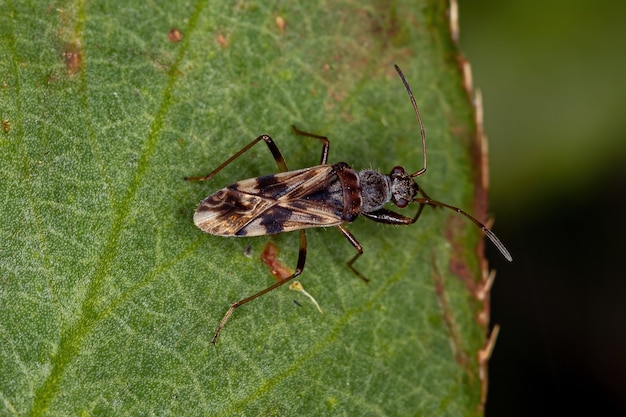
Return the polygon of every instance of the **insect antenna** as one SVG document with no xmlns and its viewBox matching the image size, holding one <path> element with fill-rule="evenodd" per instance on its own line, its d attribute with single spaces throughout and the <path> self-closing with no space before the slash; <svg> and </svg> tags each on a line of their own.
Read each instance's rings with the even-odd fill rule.
<svg viewBox="0 0 626 417">
<path fill-rule="evenodd" d="M 483 232 L 498 249 L 501 253 L 508 261 L 512 262 L 512 257 L 504 245 L 490 229 L 466 212 L 456 207 L 437 201 L 433 200 L 427 197 L 413 199 L 413 201 L 423 205 L 428 205 L 447 208 L 461 214 L 467 218 L 483 231 Z M 423 167 L 409 176 L 413 178 L 417 177 L 425 173 L 427 168 L 427 164 L 426 141 L 424 125 L 415 99 L 411 89 L 403 73 L 399 67 L 393 64 L 400 77 L 408 94 L 410 99 L 420 126 L 420 134 L 422 142 L 423 154 Z M 421 212 L 420 209 L 418 216 Z"/>
<path fill-rule="evenodd" d="M 420 126 L 420 133 L 422 142 L 423 152 L 423 168 L 410 175 L 412 177 L 416 177 L 421 175 L 425 173 L 427 168 L 426 138 L 425 134 L 425 130 L 421 116 L 415 99 L 411 89 L 403 73 L 399 67 L 394 64 L 394 66 L 400 77 L 409 96 Z"/>
<path fill-rule="evenodd" d="M 509 262 L 512 262 L 512 256 L 501 241 L 497 237 L 494 233 L 483 224 L 466 212 L 459 208 L 428 198 L 416 198 L 412 201 L 422 205 L 428 205 L 447 208 L 452 210 L 466 217 L 482 230 L 483 232 Z"/>
</svg>

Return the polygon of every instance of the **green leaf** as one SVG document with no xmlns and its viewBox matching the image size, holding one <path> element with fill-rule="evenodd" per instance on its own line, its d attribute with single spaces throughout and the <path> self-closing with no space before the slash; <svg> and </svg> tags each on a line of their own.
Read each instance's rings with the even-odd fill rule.
<svg viewBox="0 0 626 417">
<path fill-rule="evenodd" d="M 473 205 L 472 110 L 464 90 L 443 7 L 439 2 L 355 5 L 354 1 L 312 5 L 251 2 L 82 2 L 56 4 L 8 1 L 1 16 L 0 115 L 4 122 L 0 137 L 2 200 L 0 204 L 0 415 L 467 415 L 478 414 L 481 389 L 476 354 L 484 342 L 484 329 L 476 318 L 484 306 L 472 292 L 480 280 L 479 231 L 452 211 L 426 209 L 417 224 L 401 229 L 359 219 L 348 227 L 366 250 L 355 266 L 372 281 L 367 286 L 344 265 L 355 251 L 336 229 L 313 229 L 308 232 L 308 260 L 300 281 L 325 312 L 321 315 L 305 295 L 281 288 L 235 311 L 214 347 L 210 342 L 217 324 L 231 303 L 276 282 L 259 256 L 268 241 L 281 248 L 277 260 L 293 268 L 297 259 L 298 233 L 252 238 L 223 238 L 202 233 L 191 221 L 193 210 L 202 198 L 236 180 L 276 172 L 277 168 L 265 145 L 259 144 L 207 183 L 184 182 L 184 176 L 205 174 L 261 133 L 271 134 L 292 169 L 318 164 L 322 146 L 315 140 L 294 136 L 289 125 L 330 137 L 330 162 L 345 161 L 357 169 L 375 167 L 386 173 L 399 164 L 414 172 L 421 168 L 419 126 L 393 64 L 401 65 L 417 97 L 428 134 L 429 170 L 420 182 L 432 197 L 467 209 Z"/>
</svg>

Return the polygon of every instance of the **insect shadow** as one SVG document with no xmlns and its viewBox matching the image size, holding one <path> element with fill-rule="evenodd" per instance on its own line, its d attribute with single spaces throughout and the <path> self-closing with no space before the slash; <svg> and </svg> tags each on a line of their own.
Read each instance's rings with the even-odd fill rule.
<svg viewBox="0 0 626 417">
<path fill-rule="evenodd" d="M 268 235 L 299 230 L 299 253 L 296 268 L 292 274 L 257 293 L 232 304 L 218 325 L 212 340 L 214 345 L 226 323 L 237 308 L 281 286 L 301 274 L 305 266 L 307 250 L 306 228 L 335 226 L 339 229 L 357 252 L 346 264 L 353 272 L 367 283 L 367 278 L 354 268 L 354 264 L 363 253 L 363 247 L 344 225 L 353 221 L 360 215 L 380 223 L 405 226 L 416 223 L 426 205 L 450 209 L 464 216 L 480 228 L 508 261 L 513 261 L 510 253 L 494 233 L 483 224 L 461 209 L 432 199 L 420 189 L 414 179 L 424 174 L 427 169 L 426 137 L 422 119 L 412 92 L 400 67 L 394 66 L 408 94 L 418 120 L 422 145 L 423 167 L 410 175 L 402 166 L 395 166 L 388 175 L 372 170 L 355 171 L 345 162 L 327 164 L 330 143 L 327 137 L 302 131 L 292 125 L 294 133 L 322 141 L 322 151 L 319 165 L 290 172 L 279 149 L 269 135 L 261 135 L 237 152 L 206 176 L 186 177 L 186 181 L 204 181 L 212 179 L 216 174 L 259 142 L 264 141 L 272 154 L 280 172 L 276 174 L 242 180 L 221 189 L 204 199 L 197 208 L 193 217 L 195 225 L 203 231 L 214 235 L 246 237 Z M 411 203 L 419 204 L 416 214 L 410 218 L 383 207 L 390 202 L 399 208 L 405 208 Z"/>
</svg>

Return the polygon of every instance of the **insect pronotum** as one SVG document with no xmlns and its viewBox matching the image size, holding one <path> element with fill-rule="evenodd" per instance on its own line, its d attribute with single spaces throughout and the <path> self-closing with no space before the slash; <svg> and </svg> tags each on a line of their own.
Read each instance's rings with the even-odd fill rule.
<svg viewBox="0 0 626 417">
<path fill-rule="evenodd" d="M 232 304 L 218 325 L 212 340 L 214 345 L 226 323 L 237 308 L 283 285 L 302 273 L 306 262 L 307 244 L 305 228 L 336 226 L 340 230 L 357 252 L 346 264 L 353 272 L 367 283 L 368 279 L 353 267 L 354 263 L 363 253 L 363 247 L 345 226 L 361 215 L 374 221 L 392 225 L 410 225 L 417 221 L 426 205 L 450 209 L 464 216 L 480 228 L 508 261 L 512 261 L 511 255 L 494 233 L 478 220 L 459 208 L 432 199 L 420 189 L 414 179 L 425 173 L 427 168 L 426 138 L 422 119 L 412 92 L 401 69 L 396 64 L 395 68 L 408 94 L 418 120 L 422 145 L 423 167 L 410 175 L 402 166 L 395 166 L 388 175 L 372 170 L 356 171 L 344 162 L 327 164 L 330 143 L 327 137 L 305 132 L 292 125 L 295 134 L 317 139 L 322 142 L 322 151 L 319 165 L 290 172 L 281 153 L 271 137 L 267 135 L 261 135 L 237 152 L 206 176 L 186 177 L 187 181 L 203 181 L 212 179 L 216 174 L 259 142 L 264 141 L 272 154 L 279 169 L 280 173 L 239 181 L 220 190 L 204 199 L 197 208 L 193 217 L 195 225 L 205 232 L 220 236 L 259 236 L 299 230 L 299 253 L 296 268 L 292 274 L 257 293 Z M 390 202 L 399 208 L 404 208 L 411 203 L 420 204 L 415 216 L 408 217 L 382 207 Z"/>
</svg>

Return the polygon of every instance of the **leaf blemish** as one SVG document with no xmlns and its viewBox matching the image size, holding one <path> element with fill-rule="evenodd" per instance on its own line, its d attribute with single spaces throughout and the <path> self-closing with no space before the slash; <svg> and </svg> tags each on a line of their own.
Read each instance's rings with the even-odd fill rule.
<svg viewBox="0 0 626 417">
<path fill-rule="evenodd" d="M 168 34 L 168 38 L 172 43 L 176 43 L 180 42 L 183 38 L 183 34 L 180 30 L 176 28 L 172 28 L 169 32 Z"/>
<path fill-rule="evenodd" d="M 271 274 L 275 277 L 278 282 L 290 276 L 292 272 L 290 268 L 281 263 L 277 258 L 278 252 L 278 248 L 273 242 L 268 242 L 265 247 L 260 256 L 262 262 L 267 265 L 270 270 Z"/>
<path fill-rule="evenodd" d="M 275 21 L 276 25 L 278 28 L 280 33 L 282 34 L 285 32 L 286 24 L 286 23 L 283 17 L 279 15 L 280 16 L 276 16 Z"/>
<path fill-rule="evenodd" d="M 225 35 L 220 32 L 220 33 L 217 34 L 216 41 L 220 47 L 225 48 L 227 47 L 229 43 L 228 39 Z"/>
<path fill-rule="evenodd" d="M 68 44 L 67 44 L 62 54 L 62 58 L 65 65 L 67 71 L 70 75 L 74 75 L 80 71 L 82 67 L 83 61 L 80 45 L 78 41 Z"/>
<path fill-rule="evenodd" d="M 273 242 L 268 242 L 265 247 L 260 256 L 262 262 L 268 266 L 273 276 L 279 281 L 288 278 L 293 274 L 292 270 L 277 259 L 278 252 L 278 248 Z M 321 308 L 313 296 L 305 290 L 300 281 L 295 281 L 289 285 L 289 289 L 293 291 L 299 292 L 309 298 L 316 307 L 320 313 L 324 314 Z"/>
</svg>

